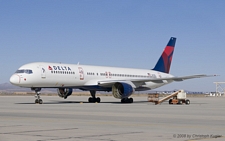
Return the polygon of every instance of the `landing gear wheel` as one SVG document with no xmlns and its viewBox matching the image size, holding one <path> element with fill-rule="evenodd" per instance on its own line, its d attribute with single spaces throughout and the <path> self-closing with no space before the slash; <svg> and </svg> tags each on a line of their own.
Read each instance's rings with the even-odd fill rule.
<svg viewBox="0 0 225 141">
<path fill-rule="evenodd" d="M 121 103 L 133 103 L 133 98 L 123 98 L 122 100 L 121 98 Z"/>
<path fill-rule="evenodd" d="M 129 103 L 133 103 L 133 98 L 129 98 Z"/>
<path fill-rule="evenodd" d="M 36 99 L 35 102 L 35 104 L 43 104 L 43 103 L 42 99 Z"/>
<path fill-rule="evenodd" d="M 92 97 L 89 97 L 88 102 L 91 103 L 96 103 L 94 102 L 100 103 L 101 100 L 98 96 L 96 99 L 96 91 L 92 90 L 90 92 Z"/>
<path fill-rule="evenodd" d="M 98 97 L 95 99 L 97 103 L 100 103 L 101 99 Z"/>
<path fill-rule="evenodd" d="M 91 97 L 89 97 L 88 101 L 89 103 L 93 103 L 93 98 Z"/>
<path fill-rule="evenodd" d="M 190 104 L 190 100 L 187 99 L 185 102 L 187 106 L 188 105 Z"/>
<path fill-rule="evenodd" d="M 98 96 L 97 98 L 89 97 L 88 102 L 91 103 L 96 103 L 94 102 L 100 103 L 101 100 Z"/>
<path fill-rule="evenodd" d="M 43 103 L 42 99 L 39 99 L 39 104 L 43 104 Z"/>
<path fill-rule="evenodd" d="M 38 104 L 39 102 L 39 100 L 37 98 L 35 101 L 35 104 Z"/>
</svg>

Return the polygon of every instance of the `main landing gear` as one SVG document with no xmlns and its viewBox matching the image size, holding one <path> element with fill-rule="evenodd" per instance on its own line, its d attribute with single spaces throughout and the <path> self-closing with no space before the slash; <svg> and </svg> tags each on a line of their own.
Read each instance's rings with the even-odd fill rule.
<svg viewBox="0 0 225 141">
<path fill-rule="evenodd" d="M 36 98 L 38 99 L 35 99 L 35 104 L 42 104 L 43 102 L 41 98 L 40 97 L 41 92 L 40 94 L 41 88 L 35 88 L 31 90 L 34 90 L 36 94 L 35 97 Z"/>
<path fill-rule="evenodd" d="M 92 97 L 89 97 L 88 102 L 91 103 L 96 103 L 94 102 L 100 103 L 101 100 L 98 96 L 96 99 L 96 91 L 92 91 L 92 89 L 90 92 Z"/>
<path fill-rule="evenodd" d="M 121 98 L 121 103 L 133 103 L 133 98 L 123 98 L 122 100 Z"/>
</svg>

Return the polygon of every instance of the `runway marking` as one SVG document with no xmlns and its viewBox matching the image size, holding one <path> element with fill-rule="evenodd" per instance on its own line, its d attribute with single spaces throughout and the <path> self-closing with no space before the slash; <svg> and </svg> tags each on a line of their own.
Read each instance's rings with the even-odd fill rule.
<svg viewBox="0 0 225 141">
<path fill-rule="evenodd" d="M 24 126 L 22 125 L 9 125 L 7 126 L 0 126 L 0 128 L 9 127 L 15 127 Z"/>
<path fill-rule="evenodd" d="M 56 140 L 60 140 L 73 139 L 82 139 L 91 138 L 100 137 L 113 136 L 117 136 L 126 135 L 133 134 L 131 135 L 135 134 L 144 133 L 142 132 L 125 132 L 123 133 L 108 133 L 104 134 L 90 135 L 81 136 L 75 137 L 69 137 L 61 138 L 53 139 L 39 140 L 40 141 Z"/>
<path fill-rule="evenodd" d="M 62 137 L 58 136 L 61 134 L 54 135 L 56 136 L 46 135 L 41 135 L 40 132 L 45 132 L 52 131 L 50 132 L 58 131 L 67 130 L 71 130 L 73 132 L 74 129 L 77 130 L 79 129 L 77 128 L 63 128 L 61 129 L 56 129 L 40 130 L 34 130 L 24 131 L 14 132 L 10 132 L 0 133 L 0 135 L 2 134 L 6 135 L 7 134 L 15 135 L 30 136 L 37 136 L 41 138 L 45 138 L 47 137 L 51 139 L 40 139 L 37 141 L 46 141 L 59 140 L 76 139 L 81 139 L 94 138 L 99 137 L 116 136 L 126 135 L 133 134 L 131 135 L 135 134 L 139 134 L 144 132 L 134 132 L 112 133 L 98 134 L 90 135 L 86 135 L 74 137 L 73 136 L 67 137 Z M 34 134 L 26 134 L 28 133 L 36 133 Z M 78 132 L 79 134 L 79 131 Z"/>
<path fill-rule="evenodd" d="M 67 128 L 63 129 L 55 129 L 41 130 L 32 130 L 26 131 L 12 132 L 0 133 L 1 134 L 15 134 L 26 133 L 39 132 L 53 131 L 64 130 L 70 130 L 79 129 L 77 128 Z"/>
</svg>

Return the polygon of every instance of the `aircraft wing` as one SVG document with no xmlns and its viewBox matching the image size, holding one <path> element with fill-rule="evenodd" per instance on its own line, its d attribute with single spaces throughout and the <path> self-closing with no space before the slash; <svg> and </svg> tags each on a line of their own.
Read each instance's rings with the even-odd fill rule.
<svg viewBox="0 0 225 141">
<path fill-rule="evenodd" d="M 198 75 L 194 75 L 178 77 L 174 77 L 158 78 L 154 78 L 138 79 L 122 80 L 110 80 L 98 81 L 98 85 L 101 86 L 109 87 L 116 83 L 117 82 L 121 82 L 129 84 L 133 87 L 135 88 L 141 85 L 144 85 L 146 81 L 147 82 L 162 83 L 164 83 L 166 81 L 183 81 L 183 80 L 196 78 L 209 77 L 218 76 L 216 75 L 207 75 L 202 74 Z"/>
<path fill-rule="evenodd" d="M 198 75 L 194 75 L 179 77 L 172 77 L 164 80 L 169 80 L 178 81 L 182 81 L 187 79 L 200 78 L 205 77 L 209 77 L 218 76 L 216 75 L 209 75 L 202 74 Z"/>
<path fill-rule="evenodd" d="M 148 79 L 150 81 L 157 83 L 161 83 L 161 81 L 166 80 L 172 81 L 170 80 L 175 81 L 183 81 L 183 80 L 196 78 L 209 77 L 218 76 L 216 75 L 209 75 L 201 74 L 199 75 L 195 75 L 185 76 L 177 77 L 173 76 L 175 77 L 162 78 Z"/>
</svg>

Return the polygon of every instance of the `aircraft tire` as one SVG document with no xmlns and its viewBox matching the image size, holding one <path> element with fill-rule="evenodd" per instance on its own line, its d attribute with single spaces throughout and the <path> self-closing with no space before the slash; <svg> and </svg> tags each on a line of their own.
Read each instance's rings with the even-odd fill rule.
<svg viewBox="0 0 225 141">
<path fill-rule="evenodd" d="M 43 103 L 42 99 L 39 99 L 39 104 L 43 104 Z"/>
<path fill-rule="evenodd" d="M 98 103 L 100 103 L 101 99 L 98 97 L 94 100 Z"/>
<path fill-rule="evenodd" d="M 35 104 L 38 104 L 39 102 L 39 100 L 37 98 L 35 101 Z"/>
<path fill-rule="evenodd" d="M 129 103 L 133 103 L 133 98 L 129 98 L 128 102 L 129 100 Z"/>
<path fill-rule="evenodd" d="M 126 100 L 125 99 L 121 99 L 121 103 L 127 103 L 125 102 Z"/>
<path fill-rule="evenodd" d="M 121 98 L 121 103 L 133 103 L 133 98 L 123 98 L 122 100 Z"/>
<path fill-rule="evenodd" d="M 89 103 L 93 103 L 93 98 L 91 97 L 89 97 L 88 101 Z"/>
</svg>

